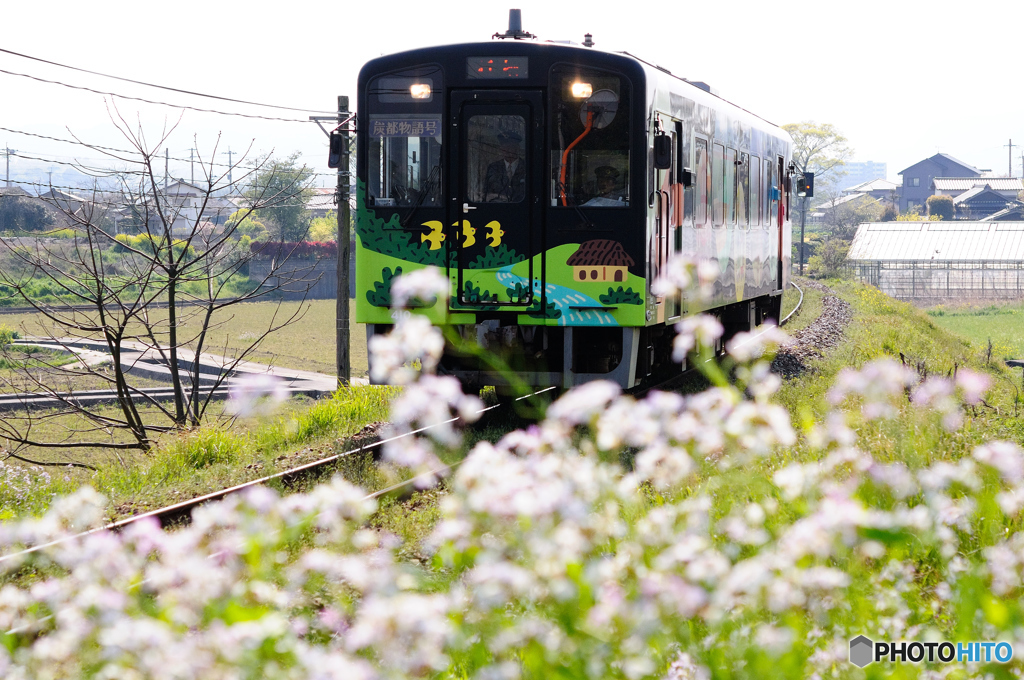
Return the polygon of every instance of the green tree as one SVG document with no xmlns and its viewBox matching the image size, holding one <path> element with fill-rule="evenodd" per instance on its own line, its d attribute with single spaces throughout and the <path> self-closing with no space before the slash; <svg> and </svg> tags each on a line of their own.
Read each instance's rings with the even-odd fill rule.
<svg viewBox="0 0 1024 680">
<path fill-rule="evenodd" d="M 259 174 L 254 174 L 243 190 L 244 195 L 252 201 L 261 203 L 265 206 L 255 210 L 255 218 L 265 224 L 272 224 L 276 226 L 270 233 L 282 241 L 300 241 L 306 238 L 310 220 L 306 204 L 312 194 L 311 182 L 314 174 L 311 168 L 299 164 L 300 152 L 295 152 L 284 159 L 267 158 Z"/>
<path fill-rule="evenodd" d="M 829 188 L 827 192 L 827 200 L 815 209 L 823 213 L 823 220 L 828 232 L 832 237 L 849 241 L 853 238 L 859 225 L 863 223 L 881 221 L 883 209 L 879 202 L 866 193 L 854 197 L 844 196 Z"/>
<path fill-rule="evenodd" d="M 30 232 L 43 231 L 55 225 L 55 220 L 50 211 L 36 199 L 20 196 L 1 196 L 0 201 L 0 231 L 9 232 Z"/>
<path fill-rule="evenodd" d="M 225 227 L 230 230 L 234 229 L 239 236 L 246 236 L 252 241 L 267 241 L 270 237 L 269 229 L 266 225 L 254 216 L 252 212 L 243 209 L 235 212 L 229 217 Z"/>
<path fill-rule="evenodd" d="M 842 168 L 845 163 L 854 154 L 847 144 L 847 140 L 832 124 L 806 121 L 805 122 L 783 125 L 783 129 L 787 131 L 793 139 L 792 160 L 798 173 L 814 172 L 816 184 L 833 184 L 845 173 Z"/>
<path fill-rule="evenodd" d="M 928 216 L 933 217 L 937 216 L 939 219 L 948 220 L 952 220 L 954 213 L 954 205 L 952 197 L 944 195 L 934 195 L 929 197 L 926 201 Z"/>
<path fill-rule="evenodd" d="M 808 261 L 809 268 L 816 276 L 829 278 L 840 277 L 845 273 L 845 263 L 850 244 L 846 241 L 830 237 L 819 245 L 815 254 Z"/>
<path fill-rule="evenodd" d="M 308 240 L 318 242 L 336 241 L 338 233 L 337 215 L 336 211 L 328 211 L 324 217 L 314 218 L 311 221 L 308 236 Z"/>
</svg>

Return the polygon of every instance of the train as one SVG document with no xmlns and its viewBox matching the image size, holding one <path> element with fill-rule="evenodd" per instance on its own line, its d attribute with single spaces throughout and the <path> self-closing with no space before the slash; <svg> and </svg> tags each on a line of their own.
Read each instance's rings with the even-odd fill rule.
<svg viewBox="0 0 1024 680">
<path fill-rule="evenodd" d="M 523 30 L 515 9 L 508 30 L 489 41 L 421 48 L 373 59 L 359 71 L 356 125 L 355 321 L 365 325 L 368 338 L 388 332 L 396 321 L 389 288 L 395 277 L 422 267 L 439 267 L 451 281 L 448 301 L 427 300 L 417 310 L 458 340 L 450 343 L 438 369 L 469 387 L 508 386 L 510 371 L 522 385 L 565 388 L 593 380 L 610 380 L 627 389 L 643 387 L 683 369 L 672 361 L 674 326 L 683 316 L 705 311 L 719 317 L 728 335 L 778 317 L 791 269 L 790 205 L 796 201 L 796 173 L 791 158 L 792 140 L 783 129 L 722 98 L 705 83 L 688 80 L 630 53 L 598 50 L 589 35 L 582 44 L 540 40 Z M 677 295 L 656 295 L 651 286 L 676 254 L 720 264 L 711 299 L 698 304 Z M 501 358 L 505 371 L 465 349 L 468 343 Z"/>
</svg>

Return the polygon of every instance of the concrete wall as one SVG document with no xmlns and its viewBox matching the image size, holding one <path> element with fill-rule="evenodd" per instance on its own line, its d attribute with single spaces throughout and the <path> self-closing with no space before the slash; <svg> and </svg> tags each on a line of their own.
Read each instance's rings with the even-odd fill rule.
<svg viewBox="0 0 1024 680">
<path fill-rule="evenodd" d="M 276 275 L 270 278 L 266 284 L 273 286 L 279 285 L 279 278 L 290 279 L 295 277 L 295 281 L 284 283 L 282 290 L 283 297 L 288 300 L 309 299 L 336 299 L 338 282 L 336 259 L 307 260 L 296 259 L 281 266 Z M 269 275 L 271 267 L 271 260 L 252 260 L 249 265 L 250 279 L 263 279 Z M 350 262 L 350 285 L 349 298 L 355 297 L 354 256 Z M 308 284 L 313 284 L 308 293 L 303 292 Z"/>
</svg>

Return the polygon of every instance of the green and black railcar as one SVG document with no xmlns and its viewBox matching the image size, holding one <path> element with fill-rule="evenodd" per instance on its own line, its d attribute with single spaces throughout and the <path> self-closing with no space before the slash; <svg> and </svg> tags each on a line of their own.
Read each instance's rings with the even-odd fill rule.
<svg viewBox="0 0 1024 680">
<path fill-rule="evenodd" d="M 450 278 L 451 299 L 418 309 L 437 325 L 454 327 L 464 338 L 499 353 L 529 385 L 567 387 L 594 379 L 608 379 L 630 389 L 671 372 L 672 325 L 682 316 L 710 308 L 733 332 L 778 316 L 790 271 L 791 139 L 784 130 L 713 94 L 707 86 L 685 80 L 632 55 L 567 44 L 520 40 L 500 40 L 413 50 L 372 60 L 360 72 L 357 110 L 356 321 L 367 325 L 368 336 L 387 332 L 394 321 L 389 285 L 394 276 L 424 267 L 438 267 Z M 718 261 L 721 273 L 711 302 L 700 308 L 677 297 L 658 297 L 650 288 L 670 259 L 677 254 Z M 458 377 L 468 386 L 501 384 L 504 379 L 467 356 L 446 356 L 440 370 Z"/>
</svg>

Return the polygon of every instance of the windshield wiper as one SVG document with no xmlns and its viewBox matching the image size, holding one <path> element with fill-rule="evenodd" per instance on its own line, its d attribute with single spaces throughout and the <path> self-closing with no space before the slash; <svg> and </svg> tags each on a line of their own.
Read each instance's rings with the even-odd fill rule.
<svg viewBox="0 0 1024 680">
<path fill-rule="evenodd" d="M 436 164 L 432 168 L 428 177 L 421 187 L 420 194 L 415 205 L 411 209 L 409 213 L 401 220 L 400 224 L 402 228 L 407 228 L 413 217 L 424 201 L 426 197 L 434 191 L 435 183 L 439 188 L 440 165 Z"/>
</svg>

